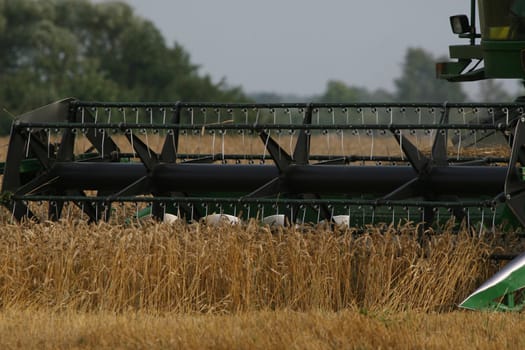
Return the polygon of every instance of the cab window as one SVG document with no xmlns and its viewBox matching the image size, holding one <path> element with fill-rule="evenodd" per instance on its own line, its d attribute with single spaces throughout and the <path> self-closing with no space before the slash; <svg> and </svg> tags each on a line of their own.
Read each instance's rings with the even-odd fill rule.
<svg viewBox="0 0 525 350">
<path fill-rule="evenodd" d="M 483 39 L 488 40 L 525 40 L 525 0 L 479 0 L 479 5 L 480 19 Z"/>
</svg>

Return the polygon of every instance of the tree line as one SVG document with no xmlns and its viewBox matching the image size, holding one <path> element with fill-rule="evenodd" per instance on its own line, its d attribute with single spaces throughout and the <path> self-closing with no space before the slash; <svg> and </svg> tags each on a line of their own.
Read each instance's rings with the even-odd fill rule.
<svg viewBox="0 0 525 350">
<path fill-rule="evenodd" d="M 341 80 L 331 80 L 327 82 L 324 92 L 318 95 L 306 97 L 308 100 L 331 103 L 346 102 L 455 102 L 470 102 L 474 101 L 493 102 L 512 102 L 516 97 L 506 90 L 501 82 L 492 80 L 487 80 L 476 83 L 470 83 L 468 88 L 476 90 L 474 94 L 466 94 L 464 85 L 437 79 L 435 71 L 435 62 L 446 61 L 448 57 L 437 57 L 422 48 L 408 48 L 403 59 L 401 74 L 394 82 L 394 92 L 383 89 L 371 90 L 365 87 L 356 85 L 349 85 Z M 284 102 L 288 100 L 302 100 L 306 98 L 290 95 L 283 95 L 272 93 L 257 93 L 249 96 L 259 102 Z"/>
<path fill-rule="evenodd" d="M 72 96 L 84 100 L 123 101 L 176 101 L 229 102 L 282 102 L 294 100 L 294 96 L 271 93 L 246 94 L 240 86 L 231 86 L 224 80 L 215 83 L 209 75 L 201 74 L 199 66 L 191 62 L 190 54 L 177 42 L 168 44 L 156 26 L 150 21 L 138 16 L 128 4 L 116 1 L 95 3 L 88 0 L 0 0 L 0 133 L 8 132 L 13 116 L 53 101 Z M 341 81 L 329 81 L 322 94 L 306 99 L 321 102 L 389 102 L 393 101 L 420 102 L 448 101 L 461 102 L 466 100 L 467 96 L 460 85 L 438 80 L 434 78 L 434 65 L 437 59 L 423 49 L 410 47 L 406 52 L 400 77 L 395 80 L 395 92 L 382 89 L 371 91 L 363 87 L 348 85 Z M 490 85 L 485 89 L 490 96 L 499 91 L 498 98 L 509 98 L 498 85 Z"/>
</svg>

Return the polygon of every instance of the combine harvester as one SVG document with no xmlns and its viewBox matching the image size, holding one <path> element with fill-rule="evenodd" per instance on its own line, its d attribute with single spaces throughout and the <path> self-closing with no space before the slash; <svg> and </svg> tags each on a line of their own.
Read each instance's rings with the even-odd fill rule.
<svg viewBox="0 0 525 350">
<path fill-rule="evenodd" d="M 138 219 L 147 215 L 159 220 L 205 220 L 210 223 L 223 220 L 235 223 L 252 217 L 269 224 L 296 225 L 321 222 L 357 226 L 383 222 L 413 221 L 436 227 L 454 217 L 456 222 L 475 227 L 479 232 L 493 230 L 498 225 L 525 225 L 525 185 L 522 170 L 525 165 L 525 104 L 521 102 L 492 104 L 419 104 L 316 103 L 268 104 L 158 103 L 102 103 L 66 99 L 22 115 L 13 123 L 3 175 L 2 202 L 16 220 L 57 220 L 63 217 L 82 217 L 91 222 Z M 453 32 L 470 41 L 468 45 L 450 46 L 450 56 L 456 61 L 436 64 L 438 77 L 453 81 L 470 81 L 491 78 L 525 78 L 525 1 L 479 0 L 481 34 L 465 15 L 451 17 Z M 480 308 L 491 307 L 494 299 L 515 292 L 514 287 L 501 290 L 491 300 L 474 293 L 465 306 Z M 506 285 L 509 279 L 496 277 L 496 286 Z M 476 3 L 471 1 L 471 18 L 476 19 Z M 522 258 L 511 265 L 519 269 L 524 265 Z"/>
</svg>

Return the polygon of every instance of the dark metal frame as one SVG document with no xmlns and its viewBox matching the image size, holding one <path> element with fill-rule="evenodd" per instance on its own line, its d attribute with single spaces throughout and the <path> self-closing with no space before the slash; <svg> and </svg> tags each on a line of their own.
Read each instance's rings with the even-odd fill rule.
<svg viewBox="0 0 525 350">
<path fill-rule="evenodd" d="M 327 222 L 332 221 L 333 206 L 367 205 L 373 208 L 398 206 L 422 208 L 421 220 L 428 224 L 434 221 L 437 207 L 447 207 L 460 220 L 465 216 L 465 207 L 493 208 L 502 200 L 506 183 L 508 204 L 515 207 L 514 194 L 509 201 L 510 186 L 518 180 L 503 166 L 488 166 L 493 161 L 505 161 L 500 158 L 495 160 L 471 158 L 462 163 L 447 158 L 446 142 L 448 130 L 485 130 L 504 133 L 511 128 L 515 119 L 503 121 L 460 124 L 450 124 L 448 118 L 449 108 L 497 108 L 511 110 L 513 115 L 523 115 L 524 104 L 245 104 L 133 103 L 107 103 L 66 100 L 45 108 L 22 116 L 13 124 L 2 189 L 4 204 L 17 220 L 36 219 L 27 202 L 44 201 L 49 202 L 48 217 L 52 220 L 60 219 L 65 201 L 74 202 L 93 222 L 109 218 L 113 202 L 151 202 L 153 217 L 161 219 L 168 204 L 177 205 L 188 219 L 199 219 L 204 214 L 195 209 L 195 202 L 234 203 L 240 205 L 282 204 L 289 223 L 296 222 L 300 207 L 309 206 L 316 207 Z M 388 130 L 398 142 L 410 165 L 382 166 L 347 166 L 352 157 L 334 157 L 311 165 L 310 147 L 311 131 L 336 129 Z M 248 130 L 259 135 L 273 161 L 274 165 L 216 164 L 214 155 L 182 162 L 177 150 L 182 130 L 199 130 L 204 127 L 208 130 Z M 439 124 L 312 124 L 312 114 L 315 108 L 430 108 L 442 114 Z M 301 108 L 304 112 L 303 124 L 184 124 L 180 122 L 182 108 Z M 172 115 L 170 123 L 99 123 L 89 112 L 89 107 L 118 108 L 169 108 Z M 437 130 L 430 157 L 426 156 L 402 134 L 404 130 L 428 130 Z M 136 129 L 168 130 L 161 152 L 157 154 L 139 137 L 130 132 Z M 120 163 L 123 156 L 108 130 L 123 132 L 131 143 L 139 163 Z M 271 130 L 294 130 L 299 134 L 293 154 L 288 154 L 270 134 Z M 80 132 L 86 135 L 95 153 L 95 159 L 87 160 L 74 153 L 75 136 Z M 29 155 L 40 163 L 40 171 L 28 174 L 20 173 L 21 162 Z M 61 142 L 50 152 L 45 142 L 47 132 L 57 129 L 63 130 Z M 523 144 L 522 133 L 515 131 L 514 142 Z M 97 196 L 88 196 L 86 191 L 97 191 Z M 513 153 L 509 164 L 514 164 L 517 156 Z M 207 198 L 209 193 L 219 194 L 213 198 Z M 363 194 L 373 198 L 363 200 Z M 525 217 L 517 216 L 525 224 Z M 375 161 L 389 159 L 378 157 Z"/>
</svg>

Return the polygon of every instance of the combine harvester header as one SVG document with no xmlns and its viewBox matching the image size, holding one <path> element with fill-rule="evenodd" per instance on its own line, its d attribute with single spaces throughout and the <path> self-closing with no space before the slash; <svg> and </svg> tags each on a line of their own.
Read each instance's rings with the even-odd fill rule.
<svg viewBox="0 0 525 350">
<path fill-rule="evenodd" d="M 380 222 L 392 222 L 402 218 L 431 225 L 447 222 L 452 215 L 468 224 L 479 224 L 481 229 L 499 224 L 504 218 L 513 222 L 513 216 L 505 210 L 506 206 L 519 215 L 521 177 L 517 176 L 520 152 L 513 152 L 509 161 L 505 144 L 522 138 L 520 117 L 525 106 L 518 104 L 491 105 L 453 104 L 291 104 L 263 105 L 119 103 L 84 102 L 67 99 L 20 116 L 13 125 L 4 172 L 3 189 L 4 203 L 17 220 L 45 218 L 55 220 L 61 218 L 66 204 L 76 205 L 89 221 L 110 220 L 129 207 L 117 204 L 128 202 L 137 203 L 139 216 L 149 209 L 154 218 L 163 219 L 167 213 L 189 220 L 198 220 L 213 214 L 226 214 L 245 219 L 273 217 L 289 223 L 342 222 L 359 226 Z M 486 155 L 487 150 L 496 144 L 500 154 Z M 41 202 L 50 203 L 45 213 Z"/>
<path fill-rule="evenodd" d="M 485 104 L 420 103 L 414 104 L 320 103 L 265 104 L 161 103 L 119 103 L 89 102 L 65 99 L 19 116 L 12 126 L 2 185 L 2 203 L 16 220 L 57 220 L 63 217 L 81 217 L 91 222 L 150 216 L 159 220 L 226 220 L 232 222 L 254 218 L 268 224 L 292 225 L 323 222 L 332 225 L 364 226 L 372 223 L 410 221 L 436 227 L 452 219 L 474 227 L 480 232 L 494 230 L 496 225 L 525 225 L 525 183 L 523 177 L 525 134 L 525 104 L 520 102 Z M 481 34 L 465 14 L 451 17 L 453 32 L 470 41 L 470 45 L 450 46 L 450 56 L 457 61 L 436 64 L 438 77 L 453 81 L 468 81 L 489 78 L 525 78 L 525 1 L 479 0 Z M 492 307 L 495 301 L 474 293 L 467 305 L 481 308 Z M 471 19 L 476 18 L 476 3 L 471 1 Z M 515 291 L 503 288 L 506 292 L 496 296 L 510 295 Z M 501 278 L 495 283 L 500 286 L 509 279 Z M 510 265 L 520 270 L 521 260 Z"/>
</svg>

